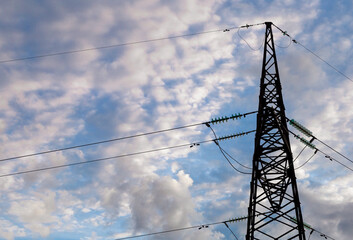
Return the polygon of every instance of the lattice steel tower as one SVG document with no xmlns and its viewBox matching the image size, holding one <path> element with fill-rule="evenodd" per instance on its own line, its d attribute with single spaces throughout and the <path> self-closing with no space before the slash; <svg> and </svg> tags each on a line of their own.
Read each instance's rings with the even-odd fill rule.
<svg viewBox="0 0 353 240">
<path fill-rule="evenodd" d="M 275 240 L 290 239 L 296 239 L 305 240 L 305 236 L 297 186 L 293 163 L 293 158 L 290 145 L 288 132 L 282 95 L 274 42 L 271 22 L 266 22 L 266 28 L 263 61 L 260 89 L 259 104 L 257 119 L 257 127 L 255 141 L 255 148 L 253 158 L 253 164 L 252 177 L 250 189 L 250 202 L 249 200 L 247 231 L 246 240 L 252 240 L 256 239 L 261 240 L 271 239 Z"/>
</svg>

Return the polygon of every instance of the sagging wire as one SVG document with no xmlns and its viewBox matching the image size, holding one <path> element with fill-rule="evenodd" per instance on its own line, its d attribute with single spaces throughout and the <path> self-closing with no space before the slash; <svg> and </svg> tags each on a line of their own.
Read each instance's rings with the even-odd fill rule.
<svg viewBox="0 0 353 240">
<path fill-rule="evenodd" d="M 310 240 L 311 237 L 314 231 L 315 230 L 311 230 L 309 236 L 308 240 Z"/>
<path fill-rule="evenodd" d="M 275 43 L 274 42 L 275 46 L 276 46 L 283 49 L 288 48 L 291 46 L 292 42 L 291 38 L 287 46 L 282 46 Z"/>
<path fill-rule="evenodd" d="M 224 223 L 225 225 L 236 239 L 239 240 L 235 234 L 231 229 L 227 223 L 225 221 Z"/>
<path fill-rule="evenodd" d="M 262 41 L 262 43 L 259 48 L 256 49 L 251 46 L 245 39 L 245 38 L 242 37 L 240 33 L 240 29 L 242 28 L 238 28 L 237 33 L 241 40 L 242 40 L 247 44 L 250 49 L 254 51 L 258 51 L 263 47 L 264 41 Z"/>
<path fill-rule="evenodd" d="M 349 159 L 349 158 L 338 151 L 327 144 L 321 140 L 314 136 L 312 132 L 301 124 L 296 121 L 293 119 L 289 120 L 289 118 L 287 118 L 287 121 L 289 121 L 289 124 L 293 126 L 293 127 L 297 129 L 305 135 L 312 138 L 310 141 L 311 144 L 314 140 L 316 140 L 330 149 L 352 163 L 353 163 L 353 160 Z"/>
<path fill-rule="evenodd" d="M 344 164 L 331 156 L 328 154 L 327 154 L 321 150 L 315 147 L 312 149 L 314 149 L 322 153 L 325 157 L 326 158 L 327 158 L 332 161 L 334 161 L 346 168 L 353 172 L 353 169 L 345 164 Z M 300 139 L 304 139 L 302 138 L 298 135 L 289 130 L 287 131 L 292 134 L 295 138 Z M 305 144 L 309 143 L 309 141 L 305 142 L 307 141 L 300 141 Z M 307 145 L 310 147 L 312 147 L 312 145 Z"/>
<path fill-rule="evenodd" d="M 217 135 L 214 130 L 210 125 L 211 124 L 206 124 L 206 126 L 210 128 L 212 132 L 215 137 L 214 143 L 215 143 L 224 157 L 228 162 L 233 169 L 238 172 L 242 174 L 251 175 L 251 173 L 245 172 L 240 170 L 235 167 L 226 155 L 223 149 L 220 145 L 218 141 L 219 137 L 218 139 Z M 242 166 L 244 165 L 240 164 L 237 160 L 236 162 Z M 233 158 L 232 158 L 232 159 L 236 160 Z M 253 132 L 255 131 L 250 131 Z"/>
<path fill-rule="evenodd" d="M 226 151 L 220 146 L 218 147 L 221 147 L 225 154 L 235 162 L 242 166 L 242 167 L 247 168 L 247 169 L 252 170 L 252 168 L 247 166 L 243 164 L 238 161 Z"/>
<path fill-rule="evenodd" d="M 290 47 L 293 41 L 291 36 L 286 32 L 288 31 L 283 31 L 276 26 L 276 25 L 272 23 L 272 25 L 273 25 L 282 32 L 283 36 L 287 36 L 289 38 L 289 42 L 287 46 L 282 46 L 278 45 L 275 43 L 276 46 L 280 48 L 286 48 Z"/>
<path fill-rule="evenodd" d="M 306 161 L 301 165 L 299 167 L 295 168 L 295 170 L 299 169 L 305 165 L 315 156 L 318 151 L 319 150 L 315 150 L 312 156 Z"/>
<path fill-rule="evenodd" d="M 282 125 L 282 128 L 289 133 L 291 133 L 295 138 L 300 140 L 303 143 L 309 147 L 315 150 L 320 152 L 327 158 L 332 161 L 334 161 L 345 167 L 353 172 L 353 169 L 334 158 L 328 154 L 317 148 L 316 147 L 313 143 L 312 145 L 312 141 L 306 140 L 305 138 L 301 137 L 298 135 L 289 130 Z M 311 131 L 310 131 L 295 121 L 294 120 L 290 120 L 291 123 L 295 125 L 292 125 L 306 135 L 313 137 L 314 139 L 318 139 L 312 135 Z M 288 121 L 289 121 L 288 117 L 287 120 Z M 281 124 L 280 122 L 277 123 Z"/>
<path fill-rule="evenodd" d="M 264 43 L 264 41 L 262 41 L 262 43 L 259 48 L 255 48 L 251 46 L 249 42 L 240 34 L 240 29 L 243 28 L 248 28 L 255 25 L 244 25 L 246 26 L 239 27 L 237 31 L 237 33 L 241 40 L 242 40 L 247 44 L 250 49 L 254 51 L 258 51 L 263 47 Z M 290 38 L 288 45 L 284 46 L 279 45 L 275 43 L 274 42 L 275 46 L 276 46 L 280 48 L 289 48 L 293 42 L 291 37 L 286 33 L 288 32 L 282 31 L 284 32 L 280 31 L 283 33 L 283 36 L 286 36 Z M 259 25 L 261 24 L 256 24 Z"/>
<path fill-rule="evenodd" d="M 296 157 L 293 161 L 293 163 L 297 160 L 302 153 L 303 153 L 307 146 L 305 145 Z"/>
<path fill-rule="evenodd" d="M 293 164 L 295 162 L 304 151 L 306 149 L 307 145 L 305 145 L 294 160 L 293 159 Z M 311 144 L 315 139 L 314 136 L 310 141 Z"/>
<path fill-rule="evenodd" d="M 315 229 L 311 226 L 308 224 L 303 222 L 304 229 L 305 228 L 309 230 L 311 230 L 310 233 L 308 240 L 310 240 L 311 235 L 315 232 L 319 233 L 320 235 L 320 237 L 324 237 L 325 239 L 329 239 L 327 238 L 334 240 L 335 240 L 335 239 L 329 236 L 328 235 L 321 232 Z M 296 218 L 290 217 L 290 220 L 293 222 L 297 223 L 297 222 Z"/>
</svg>

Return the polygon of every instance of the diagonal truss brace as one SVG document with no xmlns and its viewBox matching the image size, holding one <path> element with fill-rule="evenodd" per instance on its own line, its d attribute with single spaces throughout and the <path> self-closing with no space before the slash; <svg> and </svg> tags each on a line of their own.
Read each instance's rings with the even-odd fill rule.
<svg viewBox="0 0 353 240">
<path fill-rule="evenodd" d="M 274 41 L 271 27 L 273 23 L 267 22 L 265 40 L 262 72 L 260 88 L 259 105 L 253 162 L 253 167 L 248 214 L 247 232 L 246 239 L 249 240 L 257 239 L 262 240 L 271 239 L 275 240 L 284 239 L 294 239 L 305 240 L 304 228 L 299 199 L 288 132 L 282 95 L 278 67 L 276 58 Z M 298 221 L 292 221 L 293 217 Z"/>
</svg>

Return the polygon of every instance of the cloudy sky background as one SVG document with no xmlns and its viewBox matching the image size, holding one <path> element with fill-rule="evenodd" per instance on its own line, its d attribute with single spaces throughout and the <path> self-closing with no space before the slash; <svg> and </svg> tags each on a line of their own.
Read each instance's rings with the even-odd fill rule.
<svg viewBox="0 0 353 240">
<path fill-rule="evenodd" d="M 241 40 L 237 31 L 219 32 L 94 51 L 0 64 L 0 104 L 1 158 L 9 157 L 207 121 L 214 117 L 257 110 L 265 25 L 240 30 Z M 60 169 L 0 178 L 1 201 L 0 234 L 1 239 L 113 239 L 126 236 L 226 220 L 247 214 L 250 176 L 236 173 L 222 156 L 213 142 L 196 147 L 188 147 Z M 51 53 L 131 42 L 226 28 L 271 21 L 286 31 L 294 38 L 352 78 L 353 5 L 351 1 L 279 1 L 207 0 L 203 1 L 173 0 L 48 1 L 3 1 L 0 10 L 0 57 L 2 61 Z M 310 129 L 320 139 L 351 158 L 353 138 L 353 82 L 338 73 L 298 45 L 290 43 L 289 39 L 274 29 L 279 66 L 287 117 L 294 118 Z M 351 171 L 317 153 L 311 161 L 296 172 L 304 221 L 336 239 L 349 240 L 353 233 L 353 176 Z M 212 139 L 213 135 L 205 125 L 171 132 L 33 157 L 1 162 L 0 175 L 15 172 L 112 156 Z M 234 239 L 224 225 L 210 228 L 180 232 L 148 239 Z M 254 139 L 254 133 L 240 138 L 221 143 L 234 158 L 251 167 Z M 220 136 L 256 129 L 256 115 L 251 115 L 244 119 L 215 126 L 215 130 Z M 246 222 L 230 225 L 240 240 L 245 238 Z M 317 147 L 352 168 L 353 164 L 316 142 Z M 301 166 L 314 152 L 307 148 L 294 165 Z M 297 156 L 303 145 L 295 139 L 291 139 L 293 155 Z M 323 239 L 316 233 L 310 239 Z"/>
</svg>

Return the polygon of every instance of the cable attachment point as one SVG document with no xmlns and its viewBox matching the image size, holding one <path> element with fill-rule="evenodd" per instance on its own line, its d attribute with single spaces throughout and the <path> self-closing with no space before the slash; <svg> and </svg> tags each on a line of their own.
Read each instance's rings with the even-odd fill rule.
<svg viewBox="0 0 353 240">
<path fill-rule="evenodd" d="M 304 138 L 299 136 L 300 135 L 294 135 L 296 139 L 297 138 L 298 139 L 303 143 L 309 147 L 316 150 L 317 149 L 315 145 L 311 143 L 313 142 L 312 141 L 308 141 L 308 140 Z"/>
<path fill-rule="evenodd" d="M 292 118 L 289 122 L 290 126 L 291 125 L 307 136 L 310 137 L 312 137 L 312 132 L 299 123 L 293 119 Z"/>
<path fill-rule="evenodd" d="M 234 218 L 229 220 L 230 224 L 231 223 L 242 221 L 247 219 L 249 217 L 245 216 L 244 217 Z"/>
<path fill-rule="evenodd" d="M 198 143 L 194 143 L 190 145 L 190 148 L 193 148 L 195 146 L 200 146 L 200 144 Z"/>
<path fill-rule="evenodd" d="M 198 230 L 200 230 L 204 228 L 208 228 L 210 226 L 206 225 L 203 225 L 199 226 Z"/>
<path fill-rule="evenodd" d="M 215 140 L 223 141 L 221 140 L 226 140 L 234 138 L 241 136 L 247 135 L 249 132 L 242 132 L 240 133 L 231 135 L 220 137 L 217 139 Z"/>
<path fill-rule="evenodd" d="M 326 238 L 324 239 L 328 239 L 326 235 L 324 234 L 320 234 L 320 236 Z"/>
<path fill-rule="evenodd" d="M 208 126 L 209 127 L 209 125 L 207 125 L 207 123 L 216 124 L 221 123 L 228 122 L 228 120 L 232 120 L 241 119 L 243 117 L 245 117 L 245 114 L 241 114 L 239 113 L 237 114 L 232 114 L 229 118 L 228 116 L 224 116 L 212 119 L 211 120 L 210 122 L 205 123 L 207 127 Z"/>
</svg>

